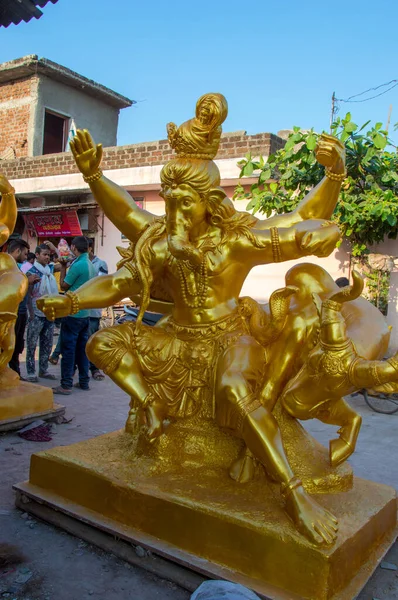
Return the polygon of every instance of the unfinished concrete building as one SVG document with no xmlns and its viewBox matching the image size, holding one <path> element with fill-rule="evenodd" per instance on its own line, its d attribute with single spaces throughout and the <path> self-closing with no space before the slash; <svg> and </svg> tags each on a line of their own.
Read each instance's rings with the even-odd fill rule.
<svg viewBox="0 0 398 600">
<path fill-rule="evenodd" d="M 89 129 L 95 138 L 101 139 L 104 146 L 116 146 L 119 111 L 132 105 L 133 101 L 96 82 L 54 62 L 36 55 L 29 55 L 0 65 L 0 159 L 8 159 L 60 153 L 67 150 L 68 139 L 75 127 Z"/>
</svg>

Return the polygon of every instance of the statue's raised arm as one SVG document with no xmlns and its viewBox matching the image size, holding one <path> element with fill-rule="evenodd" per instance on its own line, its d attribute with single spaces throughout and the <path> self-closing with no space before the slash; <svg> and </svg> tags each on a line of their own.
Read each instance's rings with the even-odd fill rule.
<svg viewBox="0 0 398 600">
<path fill-rule="evenodd" d="M 282 227 L 287 227 L 307 219 L 330 219 L 333 213 L 337 203 L 342 183 L 346 177 L 345 160 L 345 147 L 338 139 L 333 136 L 326 134 L 322 134 L 319 139 L 315 152 L 316 157 L 319 163 L 325 167 L 325 175 L 318 185 L 309 192 L 292 212 L 280 215 L 276 215 L 270 218 L 263 220 L 259 219 L 256 228 L 259 229 L 267 229 L 271 226 Z"/>
<path fill-rule="evenodd" d="M 0 192 L 1 196 L 0 213 L 0 246 L 6 243 L 15 226 L 17 217 L 17 208 L 14 189 L 6 177 L 0 174 Z"/>
<path fill-rule="evenodd" d="M 154 221 L 156 216 L 138 207 L 128 192 L 104 176 L 100 168 L 103 153 L 101 144 L 95 144 L 88 130 L 78 130 L 75 137 L 70 143 L 71 150 L 77 165 L 85 180 L 89 185 L 96 200 L 106 215 L 113 223 L 130 241 L 135 242 L 146 226 Z"/>
</svg>

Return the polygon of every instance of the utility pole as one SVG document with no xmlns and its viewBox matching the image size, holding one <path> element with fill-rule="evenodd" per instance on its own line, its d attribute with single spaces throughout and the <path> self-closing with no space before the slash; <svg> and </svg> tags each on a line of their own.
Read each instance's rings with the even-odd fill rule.
<svg viewBox="0 0 398 600">
<path fill-rule="evenodd" d="M 335 110 L 336 99 L 335 92 L 333 92 L 332 97 L 331 109 L 330 122 L 330 132 L 332 132 L 332 125 L 334 120 Z"/>
</svg>

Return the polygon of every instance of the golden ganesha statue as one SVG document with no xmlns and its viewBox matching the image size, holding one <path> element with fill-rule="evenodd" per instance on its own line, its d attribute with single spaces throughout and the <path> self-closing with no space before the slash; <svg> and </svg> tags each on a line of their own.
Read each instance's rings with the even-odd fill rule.
<svg viewBox="0 0 398 600">
<path fill-rule="evenodd" d="M 177 155 L 161 169 L 161 195 L 165 202 L 166 214 L 160 218 L 138 207 L 127 192 L 104 176 L 100 168 L 103 147 L 96 145 L 87 131 L 79 131 L 70 145 L 77 165 L 106 215 L 131 242 L 128 250 L 121 250 L 122 258 L 114 274 L 93 279 L 74 292 L 37 301 L 49 320 L 89 308 L 101 308 L 140 294 L 140 310 L 137 322 L 106 328 L 93 335 L 86 346 L 89 358 L 132 398 L 125 431 L 146 437 L 152 448 L 169 435 L 175 423 L 193 420 L 211 421 L 243 441 L 243 453 L 231 466 L 230 475 L 242 483 L 252 477 L 255 465 L 261 464 L 268 477 L 279 485 L 286 512 L 300 532 L 316 545 L 335 543 L 338 528 L 337 520 L 307 492 L 288 459 L 277 416 L 283 412 L 302 420 L 312 415 L 341 427 L 340 438 L 331 447 L 331 466 L 345 460 L 354 447 L 360 424 L 358 417 L 342 400 L 342 395 L 366 383 L 398 379 L 395 363 L 365 362 L 380 358 L 387 348 L 389 331 L 379 312 L 358 295 L 358 278 L 354 276 L 354 288 L 340 291 L 325 270 L 312 264 L 297 265 L 286 274 L 286 288 L 275 291 L 266 307 L 249 298 L 239 298 L 243 283 L 253 266 L 313 255 L 324 257 L 331 253 L 340 237 L 338 228 L 331 220 L 345 175 L 345 147 L 330 135 L 321 136 L 315 152 L 318 160 L 325 168 L 325 176 L 291 213 L 261 220 L 246 212 L 238 212 L 220 185 L 220 174 L 214 159 L 228 107 L 221 94 L 207 94 L 198 101 L 196 116 L 179 127 L 169 124 L 169 140 Z M 171 311 L 152 328 L 142 324 L 143 313 L 154 299 L 169 305 Z M 333 353 L 349 346 L 354 366 L 351 379 L 342 381 L 340 366 L 335 368 Z M 313 294 L 323 303 L 320 320 Z M 340 395 L 333 391 L 334 381 L 341 382 Z M 368 319 L 368 328 L 365 334 L 362 325 Z"/>
<path fill-rule="evenodd" d="M 18 306 L 26 294 L 28 287 L 27 277 L 21 272 L 12 256 L 4 252 L 0 252 L 0 383 L 2 388 L 17 385 L 20 379 L 17 373 L 11 370 L 8 365 L 13 353 L 15 344 L 15 324 L 18 314 Z M 0 192 L 1 196 L 0 213 L 0 248 L 7 242 L 14 229 L 17 217 L 17 208 L 14 188 L 4 176 L 0 174 Z"/>
</svg>

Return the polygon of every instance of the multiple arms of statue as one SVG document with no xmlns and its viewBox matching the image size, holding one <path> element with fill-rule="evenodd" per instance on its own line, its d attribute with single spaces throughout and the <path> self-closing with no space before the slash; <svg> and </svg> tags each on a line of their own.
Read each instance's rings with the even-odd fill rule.
<svg viewBox="0 0 398 600">
<path fill-rule="evenodd" d="M 14 189 L 6 178 L 6 177 L 0 174 L 0 194 L 2 195 L 0 207 L 0 246 L 6 242 L 14 229 L 17 217 L 17 208 Z"/>
<path fill-rule="evenodd" d="M 131 241 L 136 241 L 143 229 L 155 219 L 155 215 L 138 207 L 128 192 L 102 175 L 100 168 L 102 157 L 102 145 L 94 143 L 88 131 L 84 130 L 78 130 L 75 138 L 70 143 L 71 150 L 77 165 L 85 180 L 89 185 L 96 200 L 106 215 L 122 233 Z"/>
<path fill-rule="evenodd" d="M 67 295 L 48 296 L 41 298 L 37 301 L 38 308 L 43 311 L 49 320 L 66 316 L 78 310 L 93 308 L 103 308 L 114 304 L 131 295 L 139 293 L 141 287 L 139 281 L 134 280 L 131 273 L 128 268 L 123 267 L 115 273 L 110 275 L 104 275 L 90 280 L 71 295 Z"/>
<path fill-rule="evenodd" d="M 345 149 L 343 144 L 336 138 L 326 134 L 322 134 L 319 139 L 315 152 L 318 162 L 326 167 L 330 176 L 325 176 L 317 186 L 311 190 L 299 204 L 295 210 L 290 213 L 279 215 L 263 220 L 259 220 L 256 226 L 257 229 L 265 229 L 271 226 L 282 227 L 287 227 L 306 219 L 330 219 L 334 211 L 340 191 L 342 179 L 345 172 Z"/>
</svg>

